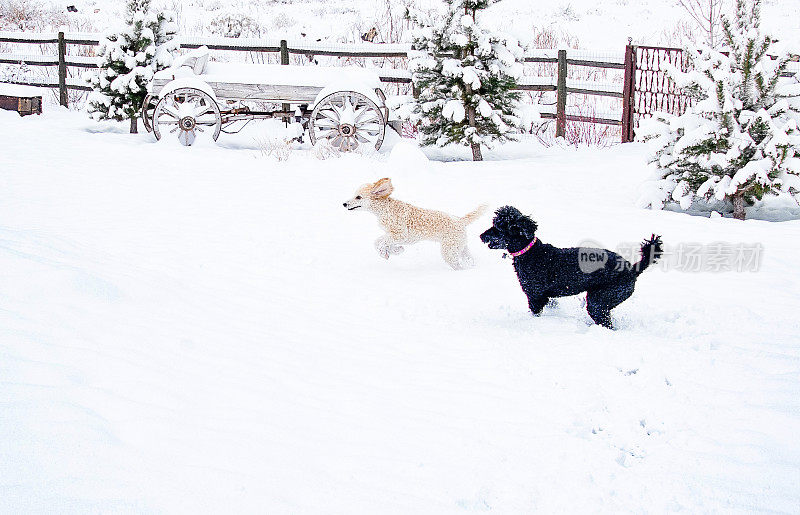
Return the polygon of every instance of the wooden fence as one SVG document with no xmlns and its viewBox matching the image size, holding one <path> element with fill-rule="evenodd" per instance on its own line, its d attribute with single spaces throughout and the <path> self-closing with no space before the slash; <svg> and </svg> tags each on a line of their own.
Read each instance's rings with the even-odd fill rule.
<svg viewBox="0 0 800 515">
<path fill-rule="evenodd" d="M 586 52 L 574 50 L 536 50 L 530 52 L 523 60 L 528 63 L 551 63 L 557 65 L 557 72 L 554 77 L 523 77 L 519 82 L 519 91 L 556 92 L 555 112 L 541 112 L 542 119 L 556 119 L 556 136 L 564 136 L 567 121 L 594 123 L 621 126 L 624 142 L 627 127 L 625 105 L 629 105 L 624 96 L 633 94 L 632 90 L 622 87 L 628 84 L 628 65 L 618 56 L 597 58 Z M 45 34 L 25 32 L 0 32 L 0 43 L 57 44 L 57 55 L 31 55 L 0 53 L 0 63 L 58 67 L 58 82 L 16 80 L 12 83 L 54 88 L 58 88 L 60 104 L 66 106 L 68 102 L 67 89 L 88 91 L 92 88 L 80 80 L 67 78 L 67 68 L 97 68 L 97 58 L 89 56 L 74 56 L 67 53 L 67 45 L 81 45 L 96 46 L 100 44 L 101 34 L 75 34 L 60 32 L 56 34 Z M 192 49 L 205 46 L 213 50 L 242 51 L 280 54 L 280 64 L 289 64 L 289 55 L 303 55 L 311 59 L 316 56 L 325 56 L 351 58 L 406 58 L 411 48 L 409 44 L 346 44 L 336 45 L 243 38 L 201 37 L 181 37 L 180 49 Z M 598 116 L 589 116 L 582 114 L 568 113 L 567 94 L 592 95 L 623 99 L 623 113 L 622 117 Z M 569 66 L 624 70 L 626 75 L 624 84 L 617 84 L 571 81 L 566 75 Z M 377 68 L 381 82 L 407 84 L 411 82 L 411 74 L 405 69 Z"/>
</svg>

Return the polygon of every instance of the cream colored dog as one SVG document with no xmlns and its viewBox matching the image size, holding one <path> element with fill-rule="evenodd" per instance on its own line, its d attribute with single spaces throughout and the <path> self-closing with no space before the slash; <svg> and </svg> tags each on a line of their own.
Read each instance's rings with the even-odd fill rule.
<svg viewBox="0 0 800 515">
<path fill-rule="evenodd" d="M 393 187 L 390 178 L 383 178 L 374 183 L 368 183 L 359 187 L 354 197 L 343 204 L 348 210 L 364 209 L 375 214 L 381 227 L 387 232 L 375 241 L 375 246 L 381 256 L 387 260 L 391 254 L 400 254 L 404 249 L 402 244 L 413 244 L 423 239 L 441 242 L 441 252 L 445 262 L 455 270 L 474 264 L 468 249 L 465 227 L 478 219 L 486 208 L 484 204 L 463 217 L 454 217 L 442 212 L 419 208 L 390 197 Z"/>
</svg>

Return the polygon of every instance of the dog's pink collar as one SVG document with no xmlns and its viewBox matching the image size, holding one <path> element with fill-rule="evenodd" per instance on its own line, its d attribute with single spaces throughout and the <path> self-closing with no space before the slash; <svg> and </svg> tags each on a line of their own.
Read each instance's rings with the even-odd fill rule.
<svg viewBox="0 0 800 515">
<path fill-rule="evenodd" d="M 532 248 L 535 243 L 536 243 L 538 237 L 534 237 L 534 238 L 526 247 L 519 251 L 515 252 L 511 252 L 510 255 L 513 257 L 517 257 L 522 255 Z"/>
</svg>

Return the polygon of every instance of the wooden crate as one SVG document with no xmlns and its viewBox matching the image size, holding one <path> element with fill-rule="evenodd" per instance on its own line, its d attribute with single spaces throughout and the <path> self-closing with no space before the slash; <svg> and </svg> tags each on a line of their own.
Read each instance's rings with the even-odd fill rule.
<svg viewBox="0 0 800 515">
<path fill-rule="evenodd" d="M 0 108 L 17 112 L 22 116 L 32 114 L 42 114 L 42 97 L 23 97 L 4 95 L 0 95 Z"/>
<path fill-rule="evenodd" d="M 42 88 L 10 84 L 0 83 L 0 108 L 7 110 L 15 111 L 22 116 L 32 114 L 42 114 L 42 96 L 43 92 Z"/>
</svg>

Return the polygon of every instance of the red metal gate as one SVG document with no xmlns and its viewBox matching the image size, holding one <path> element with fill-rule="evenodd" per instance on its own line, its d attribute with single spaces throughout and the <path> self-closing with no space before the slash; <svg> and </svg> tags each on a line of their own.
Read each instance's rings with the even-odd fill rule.
<svg viewBox="0 0 800 515">
<path fill-rule="evenodd" d="M 689 61 L 682 49 L 669 47 L 637 46 L 629 44 L 626 48 L 625 73 L 623 93 L 623 125 L 622 138 L 623 142 L 633 141 L 634 130 L 642 116 L 660 111 L 678 115 L 683 114 L 691 102 L 691 98 L 682 93 L 676 85 L 666 74 L 666 65 L 670 64 L 685 72 L 689 69 Z"/>
</svg>

